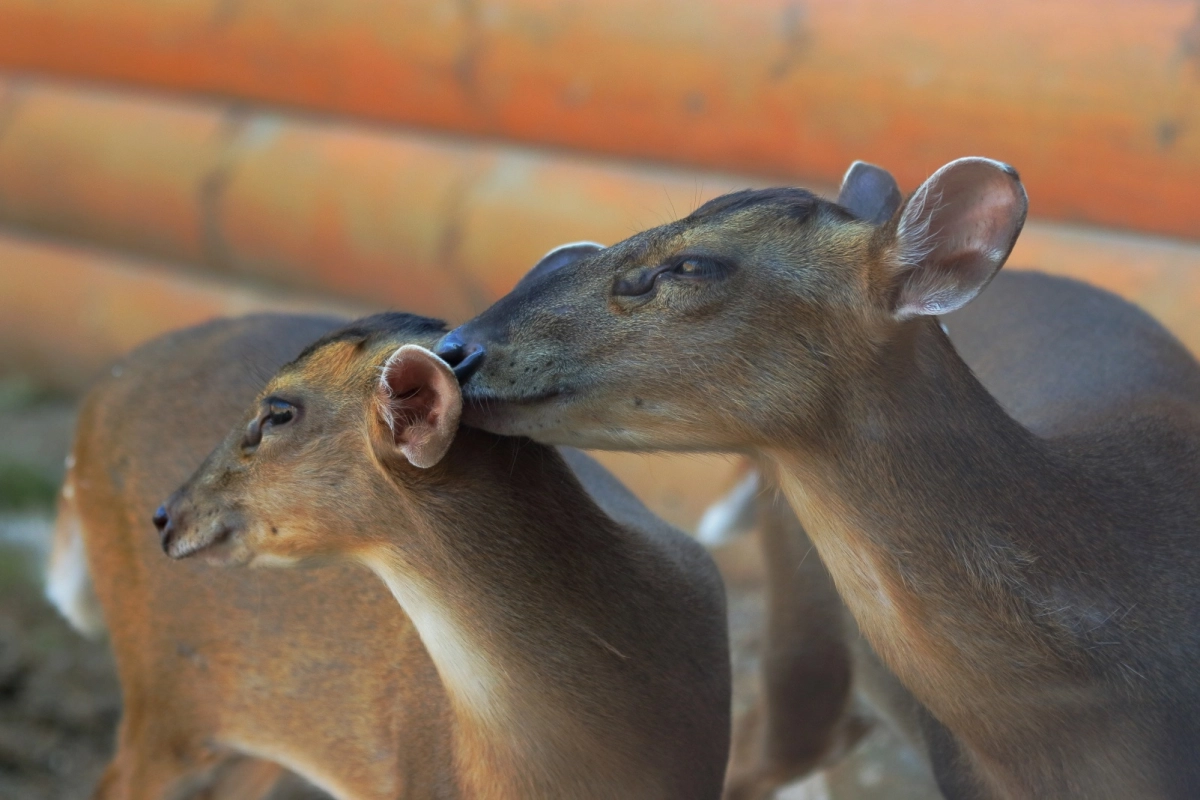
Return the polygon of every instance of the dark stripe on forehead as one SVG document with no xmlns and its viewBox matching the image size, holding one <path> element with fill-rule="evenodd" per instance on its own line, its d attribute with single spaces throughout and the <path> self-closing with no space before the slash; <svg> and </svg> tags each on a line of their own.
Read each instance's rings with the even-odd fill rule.
<svg viewBox="0 0 1200 800">
<path fill-rule="evenodd" d="M 352 342 L 358 344 L 365 344 L 374 339 L 402 335 L 423 335 L 446 332 L 447 328 L 444 321 L 412 314 L 399 312 L 385 312 L 357 320 L 320 338 L 304 349 L 301 353 L 288 367 L 297 365 L 328 345 L 338 342 Z"/>
<path fill-rule="evenodd" d="M 782 187 L 757 190 L 742 190 L 717 197 L 700 206 L 688 219 L 692 221 L 706 220 L 752 208 L 770 208 L 780 210 L 799 221 L 809 216 L 818 202 L 816 196 L 806 190 L 795 188 Z"/>
</svg>

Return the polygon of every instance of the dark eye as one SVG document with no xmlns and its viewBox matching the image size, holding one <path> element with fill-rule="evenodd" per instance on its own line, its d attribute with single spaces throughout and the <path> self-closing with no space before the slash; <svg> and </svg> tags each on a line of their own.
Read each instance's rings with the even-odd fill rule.
<svg viewBox="0 0 1200 800">
<path fill-rule="evenodd" d="M 248 450 L 255 448 L 261 443 L 263 433 L 265 428 L 286 425 L 295 418 L 297 409 L 294 405 L 277 398 L 270 398 L 264 402 L 263 410 L 249 425 L 243 440 L 242 447 Z"/>
<path fill-rule="evenodd" d="M 684 278 L 703 279 L 718 278 L 723 274 L 722 267 L 719 263 L 710 259 L 698 257 L 690 257 L 679 262 L 670 270 L 671 274 Z"/>
<path fill-rule="evenodd" d="M 295 407 L 291 404 L 278 399 L 273 398 L 267 401 L 264 417 L 264 423 L 268 423 L 273 426 L 280 426 L 292 421 L 295 415 Z"/>
<path fill-rule="evenodd" d="M 645 295 L 655 288 L 659 278 L 666 277 L 695 281 L 713 280 L 725 277 L 730 270 L 724 262 L 700 256 L 694 256 L 667 262 L 655 267 L 644 267 L 618 281 L 612 290 L 615 295 L 632 297 Z"/>
<path fill-rule="evenodd" d="M 659 267 L 649 268 L 644 267 L 621 279 L 614 285 L 613 292 L 616 296 L 635 297 L 648 294 L 655 286 L 658 278 L 667 268 L 659 265 Z"/>
</svg>

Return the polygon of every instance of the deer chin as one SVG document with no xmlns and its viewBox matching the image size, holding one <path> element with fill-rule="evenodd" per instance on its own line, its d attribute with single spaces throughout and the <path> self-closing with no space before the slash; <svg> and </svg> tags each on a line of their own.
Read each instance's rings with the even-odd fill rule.
<svg viewBox="0 0 1200 800">
<path fill-rule="evenodd" d="M 536 433 L 544 429 L 556 427 L 570 403 L 569 394 L 559 389 L 546 390 L 535 394 L 503 396 L 486 390 L 468 390 L 464 391 L 463 423 L 493 433 L 503 435 L 523 435 L 537 438 Z"/>
<path fill-rule="evenodd" d="M 242 567 L 255 564 L 258 556 L 254 553 L 240 540 L 236 540 L 213 546 L 203 551 L 200 555 L 205 564 L 219 568 L 229 568 Z"/>
<path fill-rule="evenodd" d="M 503 436 L 525 436 L 543 444 L 584 449 L 648 451 L 662 449 L 663 445 L 654 434 L 653 426 L 643 430 L 613 419 L 602 406 L 581 403 L 565 392 L 557 392 L 537 399 L 503 399 L 488 395 L 471 395 L 464 406 L 462 422 L 467 425 Z"/>
<path fill-rule="evenodd" d="M 177 537 L 166 548 L 167 555 L 174 560 L 196 557 L 211 566 L 221 567 L 242 566 L 254 559 L 255 555 L 247 545 L 244 534 L 238 527 L 217 521 L 202 531 Z"/>
</svg>

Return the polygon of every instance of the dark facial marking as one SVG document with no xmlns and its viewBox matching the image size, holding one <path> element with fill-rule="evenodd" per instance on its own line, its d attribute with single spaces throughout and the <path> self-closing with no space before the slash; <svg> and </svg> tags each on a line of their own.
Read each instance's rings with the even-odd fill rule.
<svg viewBox="0 0 1200 800">
<path fill-rule="evenodd" d="M 446 330 L 445 321 L 407 313 L 395 312 L 384 312 L 357 320 L 342 328 L 325 335 L 305 348 L 296 359 L 284 368 L 285 370 L 296 367 L 318 351 L 333 343 L 351 341 L 363 345 L 378 337 L 402 334 L 418 335 L 442 332 Z"/>
<path fill-rule="evenodd" d="M 743 190 L 726 194 L 709 201 L 701 206 L 687 218 L 686 222 L 708 221 L 746 209 L 766 206 L 777 208 L 797 221 L 803 221 L 811 214 L 817 203 L 817 198 L 812 193 L 802 189 L 782 187 L 757 190 Z"/>
</svg>

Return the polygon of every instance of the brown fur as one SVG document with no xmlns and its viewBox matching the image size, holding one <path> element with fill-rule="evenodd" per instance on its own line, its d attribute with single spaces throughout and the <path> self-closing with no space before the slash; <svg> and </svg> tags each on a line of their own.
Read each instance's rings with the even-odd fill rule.
<svg viewBox="0 0 1200 800">
<path fill-rule="evenodd" d="M 958 343 L 977 377 L 925 309 L 958 307 L 982 287 L 1010 250 L 1025 209 L 1011 169 L 974 163 L 916 200 L 955 224 L 902 228 L 921 208 L 875 228 L 828 202 L 797 191 L 751 192 L 712 202 L 688 218 L 641 234 L 533 280 L 454 333 L 454 340 L 486 354 L 468 385 L 468 423 L 545 442 L 611 448 L 746 451 L 770 465 L 868 641 L 919 703 L 920 742 L 947 797 L 1193 797 L 1200 791 L 1200 691 L 1195 672 L 1200 653 L 1200 368 L 1181 346 L 1144 314 L 1111 296 L 1074 283 L 1026 274 L 999 282 L 980 302 L 1019 286 L 1027 299 L 985 319 Z M 699 279 L 673 268 L 691 257 L 722 265 Z"/>
<path fill-rule="evenodd" d="M 92 577 L 108 626 L 125 697 L 118 752 L 96 793 L 103 798 L 164 798 L 219 779 L 233 758 L 273 760 L 344 798 L 716 797 L 728 744 L 729 677 L 722 589 L 710 560 L 688 538 L 658 521 L 597 464 L 577 453 L 465 430 L 436 467 L 418 471 L 382 447 L 385 428 L 377 414 L 379 366 L 400 343 L 431 343 L 439 330 L 396 315 L 367 321 L 325 338 L 263 388 L 270 376 L 306 345 L 341 324 L 327 319 L 264 316 L 216 323 L 168 336 L 127 357 L 87 398 L 81 415 L 72 479 Z M 177 538 L 215 562 L 323 564 L 315 569 L 233 569 L 165 558 L 149 521 L 153 507 L 188 476 L 221 436 L 225 438 L 170 504 Z M 305 407 L 294 429 L 266 435 L 252 455 L 240 447 L 264 396 L 285 392 Z M 261 786 L 272 773 L 247 761 L 244 785 Z M 227 539 L 202 541 L 218 520 L 229 529 Z M 387 580 L 412 617 L 364 565 Z M 482 680 L 484 703 L 463 688 Z M 457 646 L 462 662 L 438 661 Z"/>
</svg>

